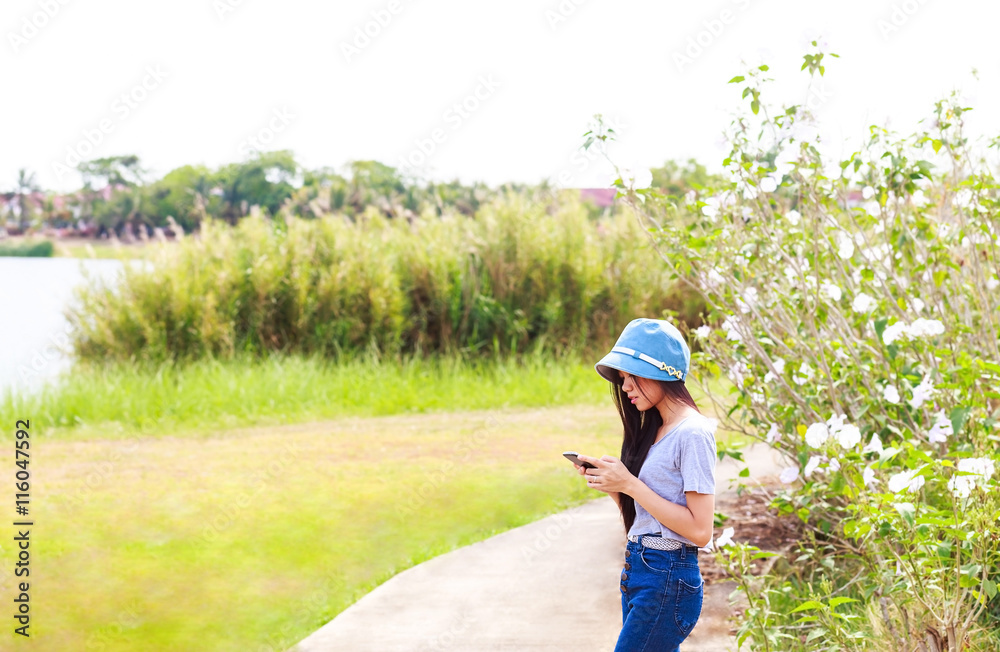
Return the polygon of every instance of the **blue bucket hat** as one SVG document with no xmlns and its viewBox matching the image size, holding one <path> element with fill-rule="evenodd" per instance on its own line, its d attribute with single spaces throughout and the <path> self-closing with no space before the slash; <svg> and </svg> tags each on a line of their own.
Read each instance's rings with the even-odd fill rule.
<svg viewBox="0 0 1000 652">
<path fill-rule="evenodd" d="M 669 381 L 685 380 L 689 371 L 690 359 L 690 350 L 679 330 L 667 321 L 647 318 L 638 318 L 631 321 L 624 329 L 612 350 L 595 365 L 596 371 L 603 377 L 611 382 L 618 382 L 620 378 L 615 370 L 620 370 L 632 375 L 658 380 Z"/>
</svg>

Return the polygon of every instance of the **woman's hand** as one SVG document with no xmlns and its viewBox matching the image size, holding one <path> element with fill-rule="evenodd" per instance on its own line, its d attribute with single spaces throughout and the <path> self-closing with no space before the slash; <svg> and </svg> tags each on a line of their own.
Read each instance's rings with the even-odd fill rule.
<svg viewBox="0 0 1000 652">
<path fill-rule="evenodd" d="M 588 487 L 607 493 L 621 492 L 629 494 L 629 490 L 636 478 L 618 458 L 608 455 L 599 458 L 595 458 L 583 455 L 577 455 L 579 460 L 593 464 L 596 468 L 590 469 L 577 465 L 578 473 L 586 475 L 588 480 Z"/>
</svg>

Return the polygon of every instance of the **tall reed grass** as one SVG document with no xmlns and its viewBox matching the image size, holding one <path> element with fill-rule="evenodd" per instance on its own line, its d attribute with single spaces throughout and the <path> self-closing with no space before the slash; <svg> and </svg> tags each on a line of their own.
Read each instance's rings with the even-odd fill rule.
<svg viewBox="0 0 1000 652">
<path fill-rule="evenodd" d="M 606 347 L 629 320 L 637 316 L 659 316 L 682 303 L 634 216 L 623 212 L 593 220 L 577 198 L 544 204 L 517 193 L 509 193 L 481 206 L 472 217 L 454 213 L 420 215 L 411 221 L 386 218 L 372 209 L 354 219 L 332 214 L 315 220 L 246 218 L 234 228 L 206 222 L 199 236 L 154 254 L 152 269 L 127 269 L 118 288 L 92 285 L 79 291 L 80 304 L 67 315 L 75 327 L 74 348 L 83 360 L 180 360 L 277 352 L 315 354 L 338 359 L 343 355 L 375 351 L 392 357 L 405 353 L 516 355 L 541 350 L 559 355 L 597 351 Z"/>
</svg>

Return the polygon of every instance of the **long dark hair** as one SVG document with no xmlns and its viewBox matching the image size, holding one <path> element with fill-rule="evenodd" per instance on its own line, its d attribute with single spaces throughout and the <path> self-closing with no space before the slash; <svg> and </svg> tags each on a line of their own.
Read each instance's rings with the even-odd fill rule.
<svg viewBox="0 0 1000 652">
<path fill-rule="evenodd" d="M 613 400 L 622 420 L 623 426 L 623 440 L 620 459 L 636 478 L 655 439 L 657 431 L 664 424 L 659 410 L 654 406 L 645 411 L 640 411 L 631 402 L 627 393 L 623 388 L 624 379 L 619 376 L 615 382 L 610 383 Z M 701 412 L 683 381 L 666 381 L 651 379 L 644 379 L 648 382 L 655 382 L 661 387 L 668 400 L 675 404 L 689 406 Z M 636 512 L 634 498 L 624 493 L 619 493 L 620 510 L 627 534 L 635 520 Z M 646 396 L 641 387 L 635 382 L 638 392 Z"/>
</svg>

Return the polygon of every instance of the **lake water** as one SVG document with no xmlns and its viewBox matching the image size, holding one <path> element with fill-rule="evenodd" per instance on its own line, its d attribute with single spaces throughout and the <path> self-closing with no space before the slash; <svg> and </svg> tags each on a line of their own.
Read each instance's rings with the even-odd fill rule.
<svg viewBox="0 0 1000 652">
<path fill-rule="evenodd" d="M 125 263 L 117 260 L 0 257 L 0 395 L 12 388 L 16 393 L 32 392 L 71 367 L 68 338 L 69 325 L 63 313 L 73 300 L 72 292 L 75 287 L 90 280 L 98 279 L 102 282 L 114 282 Z"/>
</svg>

